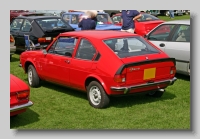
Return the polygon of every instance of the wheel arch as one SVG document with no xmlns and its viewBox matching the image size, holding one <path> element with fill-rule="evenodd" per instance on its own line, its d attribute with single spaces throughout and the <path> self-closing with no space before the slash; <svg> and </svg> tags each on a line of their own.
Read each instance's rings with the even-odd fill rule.
<svg viewBox="0 0 200 139">
<path fill-rule="evenodd" d="M 34 63 L 30 61 L 26 61 L 24 67 L 25 73 L 29 72 L 28 71 L 28 69 L 29 65 L 33 65 L 37 71 L 35 64 L 32 64 Z"/>
<path fill-rule="evenodd" d="M 87 77 L 85 81 L 85 88 L 87 91 L 87 86 L 88 86 L 90 82 L 95 81 L 97 81 L 101 86 L 102 84 L 102 86 L 105 91 L 107 95 L 109 95 L 108 91 L 109 93 L 109 90 L 102 79 L 98 76 L 94 75 L 91 75 Z"/>
</svg>

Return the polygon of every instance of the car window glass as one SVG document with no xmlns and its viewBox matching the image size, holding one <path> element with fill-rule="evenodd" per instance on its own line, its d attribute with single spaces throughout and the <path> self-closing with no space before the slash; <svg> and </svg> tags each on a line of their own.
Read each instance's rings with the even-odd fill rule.
<svg viewBox="0 0 200 139">
<path fill-rule="evenodd" d="M 173 29 L 175 25 L 167 25 L 163 24 L 165 25 L 161 25 L 158 27 L 152 32 L 150 34 L 148 38 L 148 40 L 159 41 L 164 41 L 168 39 L 169 35 Z"/>
<path fill-rule="evenodd" d="M 64 21 L 70 24 L 71 15 L 65 14 L 66 15 L 62 15 L 64 16 L 62 17 Z"/>
<path fill-rule="evenodd" d="M 142 22 L 147 21 L 160 20 L 158 18 L 152 15 L 143 13 L 144 14 L 140 14 L 143 15 L 138 19 L 137 20 L 137 21 Z"/>
<path fill-rule="evenodd" d="M 97 14 L 97 24 L 113 24 L 113 21 L 108 14 Z"/>
<path fill-rule="evenodd" d="M 112 18 L 114 23 L 120 23 L 121 21 L 121 16 L 115 16 Z"/>
<path fill-rule="evenodd" d="M 72 15 L 71 18 L 71 24 L 78 24 L 79 22 L 79 20 L 78 15 Z"/>
<path fill-rule="evenodd" d="M 179 42 L 190 42 L 190 26 L 188 25 L 180 25 L 176 31 L 175 32 L 172 38 L 172 41 Z"/>
<path fill-rule="evenodd" d="M 88 60 L 92 60 L 96 52 L 95 48 L 93 46 L 88 40 L 84 39 L 82 39 L 80 43 L 76 54 L 76 58 L 84 59 Z"/>
<path fill-rule="evenodd" d="M 31 25 L 30 21 L 29 21 L 26 19 L 25 19 L 22 26 L 21 31 L 26 32 L 32 31 L 31 30 L 32 26 Z"/>
<path fill-rule="evenodd" d="M 20 30 L 21 27 L 23 22 L 23 19 L 14 19 L 11 24 L 10 27 L 11 32 L 12 31 L 16 30 Z"/>
<path fill-rule="evenodd" d="M 144 40 L 144 38 L 140 37 L 133 37 L 129 38 L 117 38 L 106 40 L 104 40 L 105 44 L 116 54 L 121 58 L 129 57 L 133 56 L 144 55 L 154 53 L 159 53 L 159 51 Z"/>
<path fill-rule="evenodd" d="M 71 27 L 66 23 L 65 23 L 59 18 L 44 18 L 42 19 L 36 19 L 37 22 L 44 31 L 51 30 L 56 30 L 54 31 L 59 30 L 69 28 Z"/>
<path fill-rule="evenodd" d="M 77 42 L 78 38 L 72 37 L 61 37 L 57 39 L 53 44 L 49 50 L 48 53 L 52 53 L 60 55 L 68 56 L 71 57 L 72 55 Z"/>
</svg>

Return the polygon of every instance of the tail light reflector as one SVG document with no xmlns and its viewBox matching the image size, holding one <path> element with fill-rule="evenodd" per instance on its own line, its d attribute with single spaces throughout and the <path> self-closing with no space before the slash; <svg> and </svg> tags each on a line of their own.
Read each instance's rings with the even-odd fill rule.
<svg viewBox="0 0 200 139">
<path fill-rule="evenodd" d="M 19 100 L 28 99 L 30 94 L 30 91 L 26 90 L 28 91 L 18 92 L 17 93 L 17 99 Z"/>
<path fill-rule="evenodd" d="M 48 42 L 48 43 L 52 41 L 51 37 L 45 37 L 41 38 L 38 38 L 38 43 L 44 43 Z"/>
<path fill-rule="evenodd" d="M 170 75 L 174 75 L 176 72 L 176 67 L 175 66 L 171 67 L 170 74 Z"/>
<path fill-rule="evenodd" d="M 114 81 L 118 83 L 125 83 L 126 81 L 126 67 L 121 74 L 116 74 L 114 77 Z"/>
</svg>

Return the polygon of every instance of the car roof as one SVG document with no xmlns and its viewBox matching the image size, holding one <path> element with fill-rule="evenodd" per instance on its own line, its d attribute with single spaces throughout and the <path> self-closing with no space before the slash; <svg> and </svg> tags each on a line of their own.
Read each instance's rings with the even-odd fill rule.
<svg viewBox="0 0 200 139">
<path fill-rule="evenodd" d="M 190 19 L 187 19 L 183 20 L 179 20 L 167 21 L 161 24 L 185 24 L 190 25 Z"/>
<path fill-rule="evenodd" d="M 62 36 L 69 35 L 83 37 L 97 39 L 103 40 L 104 39 L 110 38 L 125 37 L 138 36 L 140 35 L 124 32 L 120 31 L 106 30 L 80 30 L 82 31 L 77 31 L 69 32 L 61 33 L 60 35 Z"/>
<path fill-rule="evenodd" d="M 56 18 L 60 19 L 60 17 L 56 16 L 38 16 L 32 15 L 34 16 L 29 15 L 31 16 L 19 16 L 15 18 L 19 18 L 30 19 L 37 19 L 50 18 Z"/>
</svg>

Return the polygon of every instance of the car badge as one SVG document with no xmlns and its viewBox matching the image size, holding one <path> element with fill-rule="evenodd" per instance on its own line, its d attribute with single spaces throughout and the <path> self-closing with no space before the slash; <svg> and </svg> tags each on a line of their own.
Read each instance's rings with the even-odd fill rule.
<svg viewBox="0 0 200 139">
<path fill-rule="evenodd" d="M 130 72 L 138 70 L 140 70 L 140 68 L 129 68 L 129 70 Z"/>
<path fill-rule="evenodd" d="M 150 58 L 146 57 L 146 61 L 147 60 Z"/>
</svg>

